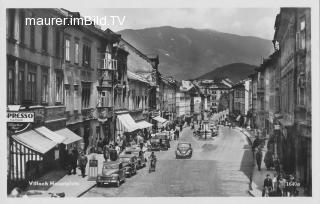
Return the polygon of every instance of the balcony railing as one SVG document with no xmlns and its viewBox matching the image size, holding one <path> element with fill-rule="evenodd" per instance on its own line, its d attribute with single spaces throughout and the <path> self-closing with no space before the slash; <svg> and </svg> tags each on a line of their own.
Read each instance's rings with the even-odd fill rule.
<svg viewBox="0 0 320 204">
<path fill-rule="evenodd" d="M 98 60 L 98 69 L 106 70 L 110 70 L 113 71 L 117 70 L 117 60 L 113 59 L 107 59 L 106 58 Z"/>
</svg>

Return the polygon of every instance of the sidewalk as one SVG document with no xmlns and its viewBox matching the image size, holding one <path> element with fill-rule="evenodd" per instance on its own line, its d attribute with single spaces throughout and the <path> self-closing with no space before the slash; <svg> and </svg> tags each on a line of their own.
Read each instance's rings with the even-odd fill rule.
<svg viewBox="0 0 320 204">
<path fill-rule="evenodd" d="M 77 171 L 76 174 L 72 175 L 66 175 L 59 180 L 58 181 L 54 181 L 54 179 L 46 177 L 47 181 L 51 187 L 42 189 L 43 190 L 34 190 L 35 194 L 36 195 L 27 195 L 30 197 L 47 197 L 50 195 L 47 193 L 65 193 L 65 197 L 79 197 L 92 188 L 96 185 L 96 183 L 95 179 L 91 179 L 88 177 L 89 169 L 89 165 L 88 163 L 86 170 L 86 177 L 82 178 L 81 173 L 81 172 L 77 167 Z M 101 173 L 101 167 L 104 161 L 103 155 L 101 154 L 94 154 L 96 158 L 98 161 L 98 174 Z M 93 154 L 89 155 L 87 155 L 88 159 L 88 161 L 90 160 Z"/>
<path fill-rule="evenodd" d="M 258 169 L 256 163 L 255 158 L 254 156 L 253 161 L 254 165 L 253 165 L 251 181 L 251 189 L 249 188 L 248 192 L 251 196 L 256 197 L 260 197 L 262 196 L 263 184 L 265 178 L 268 173 L 272 179 L 274 172 L 276 171 L 270 170 L 268 171 L 265 166 L 264 162 L 262 160 L 261 167 L 261 171 L 258 171 Z M 251 146 L 255 138 L 255 136 L 250 133 L 250 132 L 239 127 L 236 127 L 237 131 L 238 130 L 246 136 L 248 141 L 250 145 Z M 265 144 L 264 147 L 262 149 L 263 159 L 267 149 L 267 148 Z"/>
</svg>

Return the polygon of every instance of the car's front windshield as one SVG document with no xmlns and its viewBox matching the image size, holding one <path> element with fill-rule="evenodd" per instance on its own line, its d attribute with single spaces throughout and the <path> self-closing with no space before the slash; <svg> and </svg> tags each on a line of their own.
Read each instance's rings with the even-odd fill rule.
<svg viewBox="0 0 320 204">
<path fill-rule="evenodd" d="M 124 163 L 126 163 L 130 162 L 130 158 L 123 157 L 119 159 L 121 160 L 120 161 Z"/>
<path fill-rule="evenodd" d="M 190 144 L 182 143 L 183 144 L 179 144 L 178 147 L 179 148 L 189 148 L 190 146 Z"/>
<path fill-rule="evenodd" d="M 104 169 L 118 169 L 118 164 L 107 164 L 109 165 L 104 165 Z"/>
</svg>

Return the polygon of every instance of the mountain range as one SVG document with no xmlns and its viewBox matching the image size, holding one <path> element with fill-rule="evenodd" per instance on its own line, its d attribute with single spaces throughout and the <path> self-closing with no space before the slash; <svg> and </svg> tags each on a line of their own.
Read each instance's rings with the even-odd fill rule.
<svg viewBox="0 0 320 204">
<path fill-rule="evenodd" d="M 260 65 L 262 58 L 270 55 L 272 51 L 272 41 L 252 36 L 243 36 L 206 29 L 178 28 L 167 26 L 158 27 L 141 29 L 126 29 L 118 32 L 122 38 L 134 46 L 146 55 L 151 54 L 159 54 L 159 72 L 167 76 L 172 76 L 177 80 L 201 78 L 210 73 L 209 77 L 215 77 L 213 71 L 218 67 L 220 71 L 224 67 L 229 70 L 223 74 L 227 74 L 229 78 L 234 80 L 242 77 L 235 77 L 240 74 L 242 76 L 243 72 L 251 71 L 253 65 Z M 240 66 L 228 65 L 228 64 L 245 63 Z M 249 64 L 250 67 L 244 68 L 244 64 Z"/>
</svg>

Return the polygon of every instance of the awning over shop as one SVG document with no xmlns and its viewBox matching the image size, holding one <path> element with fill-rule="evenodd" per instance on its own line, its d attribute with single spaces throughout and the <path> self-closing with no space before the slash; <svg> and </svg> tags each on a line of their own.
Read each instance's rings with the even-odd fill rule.
<svg viewBox="0 0 320 204">
<path fill-rule="evenodd" d="M 138 129 L 139 129 L 139 128 L 137 124 L 129 114 L 122 114 L 117 116 L 121 124 L 123 125 L 127 132 L 132 132 Z"/>
<path fill-rule="evenodd" d="M 54 132 L 43 126 L 40 127 L 35 129 L 35 131 L 41 134 L 51 140 L 59 144 L 63 142 L 63 141 L 67 139 L 65 137 L 58 134 Z"/>
<path fill-rule="evenodd" d="M 82 138 L 67 128 L 63 128 L 63 129 L 56 131 L 55 132 L 60 135 L 65 137 L 67 139 L 63 141 L 63 144 L 67 145 L 81 140 Z"/>
<path fill-rule="evenodd" d="M 159 116 L 157 116 L 153 118 L 155 120 L 161 123 L 163 123 L 167 121 L 167 120 Z"/>
<path fill-rule="evenodd" d="M 33 130 L 29 130 L 31 131 L 24 132 L 20 134 L 14 135 L 11 137 L 15 140 L 25 146 L 29 148 L 42 154 L 44 154 L 53 148 L 57 145 L 57 143 L 40 134 Z"/>
<path fill-rule="evenodd" d="M 139 121 L 141 122 L 137 122 L 137 124 L 140 130 L 141 129 L 148 128 L 154 126 L 152 124 L 145 121 Z"/>
</svg>

